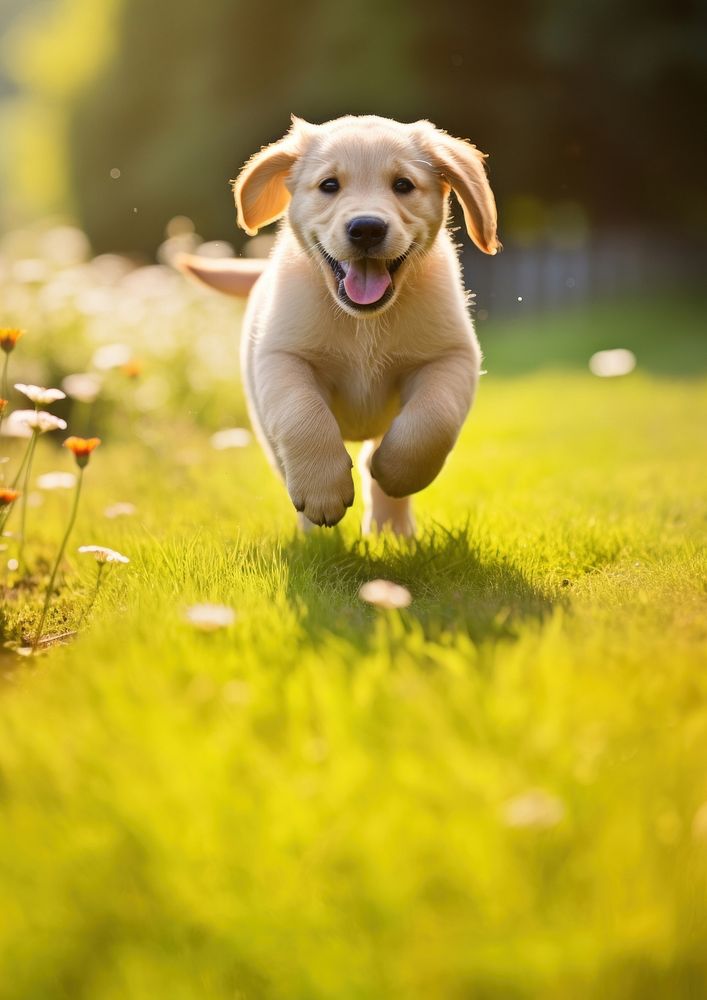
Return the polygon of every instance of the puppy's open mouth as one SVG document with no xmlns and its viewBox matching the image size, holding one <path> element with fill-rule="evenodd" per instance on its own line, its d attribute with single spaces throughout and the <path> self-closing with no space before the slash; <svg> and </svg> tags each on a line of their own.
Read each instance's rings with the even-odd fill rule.
<svg viewBox="0 0 707 1000">
<path fill-rule="evenodd" d="M 363 311 L 377 309 L 389 301 L 394 293 L 393 276 L 409 255 L 409 250 L 397 258 L 391 261 L 380 258 L 365 257 L 339 261 L 320 248 L 323 257 L 330 267 L 338 284 L 338 296 L 347 305 L 357 310 Z"/>
</svg>

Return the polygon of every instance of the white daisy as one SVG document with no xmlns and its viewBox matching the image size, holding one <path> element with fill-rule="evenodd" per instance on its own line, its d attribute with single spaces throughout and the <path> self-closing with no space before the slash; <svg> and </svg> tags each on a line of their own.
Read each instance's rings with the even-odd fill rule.
<svg viewBox="0 0 707 1000">
<path fill-rule="evenodd" d="M 97 397 L 102 385 L 103 380 L 101 376 L 95 373 L 74 373 L 66 376 L 62 381 L 62 387 L 70 397 L 80 402 L 89 403 L 93 402 Z"/>
<path fill-rule="evenodd" d="M 102 563 L 115 563 L 126 564 L 130 562 L 129 558 L 110 548 L 102 546 L 90 545 L 78 547 L 78 552 L 84 554 L 93 554 L 97 562 Z"/>
<path fill-rule="evenodd" d="M 108 370 L 113 368 L 117 368 L 126 363 L 131 359 L 133 351 L 127 344 L 115 343 L 113 344 L 103 345 L 96 350 L 92 358 L 91 362 L 94 367 L 101 370 Z"/>
<path fill-rule="evenodd" d="M 66 398 L 66 394 L 62 390 L 54 388 L 45 388 L 40 386 L 17 383 L 14 387 L 34 403 L 38 406 L 47 406 L 59 400 Z"/>
<path fill-rule="evenodd" d="M 25 410 L 17 410 L 11 414 L 9 420 L 20 424 L 42 433 L 59 429 L 66 429 L 67 425 L 65 421 L 45 411 Z"/>
</svg>

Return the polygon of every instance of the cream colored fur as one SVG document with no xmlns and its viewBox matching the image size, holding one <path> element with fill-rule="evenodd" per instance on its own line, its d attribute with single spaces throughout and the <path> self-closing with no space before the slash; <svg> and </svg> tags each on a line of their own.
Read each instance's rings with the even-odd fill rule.
<svg viewBox="0 0 707 1000">
<path fill-rule="evenodd" d="M 306 524 L 335 525 L 354 500 L 352 465 L 344 441 L 365 441 L 360 463 L 365 505 L 364 530 L 388 528 L 406 537 L 415 531 L 409 498 L 436 478 L 455 442 L 475 394 L 481 355 L 468 311 L 456 249 L 446 226 L 450 188 L 461 201 L 470 238 L 487 254 L 497 250 L 495 205 L 480 153 L 471 144 L 448 136 L 425 121 L 409 124 L 370 116 L 343 118 L 317 126 L 295 119 L 286 137 L 252 157 L 234 184 L 239 223 L 250 234 L 284 215 L 274 251 L 266 264 L 183 257 L 182 269 L 223 292 L 243 296 L 252 285 L 242 336 L 242 370 L 253 427 Z M 408 254 L 393 275 L 393 294 L 365 311 L 340 295 L 338 278 L 323 254 L 343 263 L 362 254 L 347 237 L 347 222 L 363 214 L 384 220 L 388 227 L 384 241 L 367 255 L 390 262 Z M 397 178 L 407 178 L 415 187 L 407 194 L 392 188 Z M 341 186 L 334 194 L 321 191 L 320 183 L 335 177 Z"/>
</svg>

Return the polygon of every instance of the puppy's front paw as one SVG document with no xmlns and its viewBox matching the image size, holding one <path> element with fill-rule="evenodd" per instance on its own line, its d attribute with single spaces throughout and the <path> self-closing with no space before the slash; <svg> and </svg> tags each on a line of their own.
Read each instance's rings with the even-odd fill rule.
<svg viewBox="0 0 707 1000">
<path fill-rule="evenodd" d="M 429 450 L 423 448 L 420 443 L 416 444 L 391 430 L 383 439 L 380 446 L 374 453 L 371 460 L 371 474 L 386 495 L 393 498 L 401 498 L 409 496 L 423 489 L 433 481 L 441 469 L 446 457 L 446 450 L 439 449 Z"/>
<path fill-rule="evenodd" d="M 288 491 L 296 510 L 302 513 L 313 524 L 331 527 L 340 521 L 348 508 L 352 506 L 354 498 L 354 486 L 351 472 L 352 464 L 349 454 L 344 451 L 343 455 L 320 465 L 292 470 L 288 470 L 287 479 Z"/>
</svg>

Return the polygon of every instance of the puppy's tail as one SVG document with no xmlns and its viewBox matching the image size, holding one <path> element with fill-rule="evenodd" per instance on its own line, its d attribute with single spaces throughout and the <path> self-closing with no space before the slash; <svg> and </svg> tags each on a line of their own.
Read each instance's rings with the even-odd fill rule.
<svg viewBox="0 0 707 1000">
<path fill-rule="evenodd" d="M 213 259 L 184 253 L 179 255 L 174 262 L 176 267 L 185 274 L 192 277 L 224 294 L 236 297 L 247 297 L 252 288 L 268 264 L 268 259 L 242 258 Z"/>
</svg>

